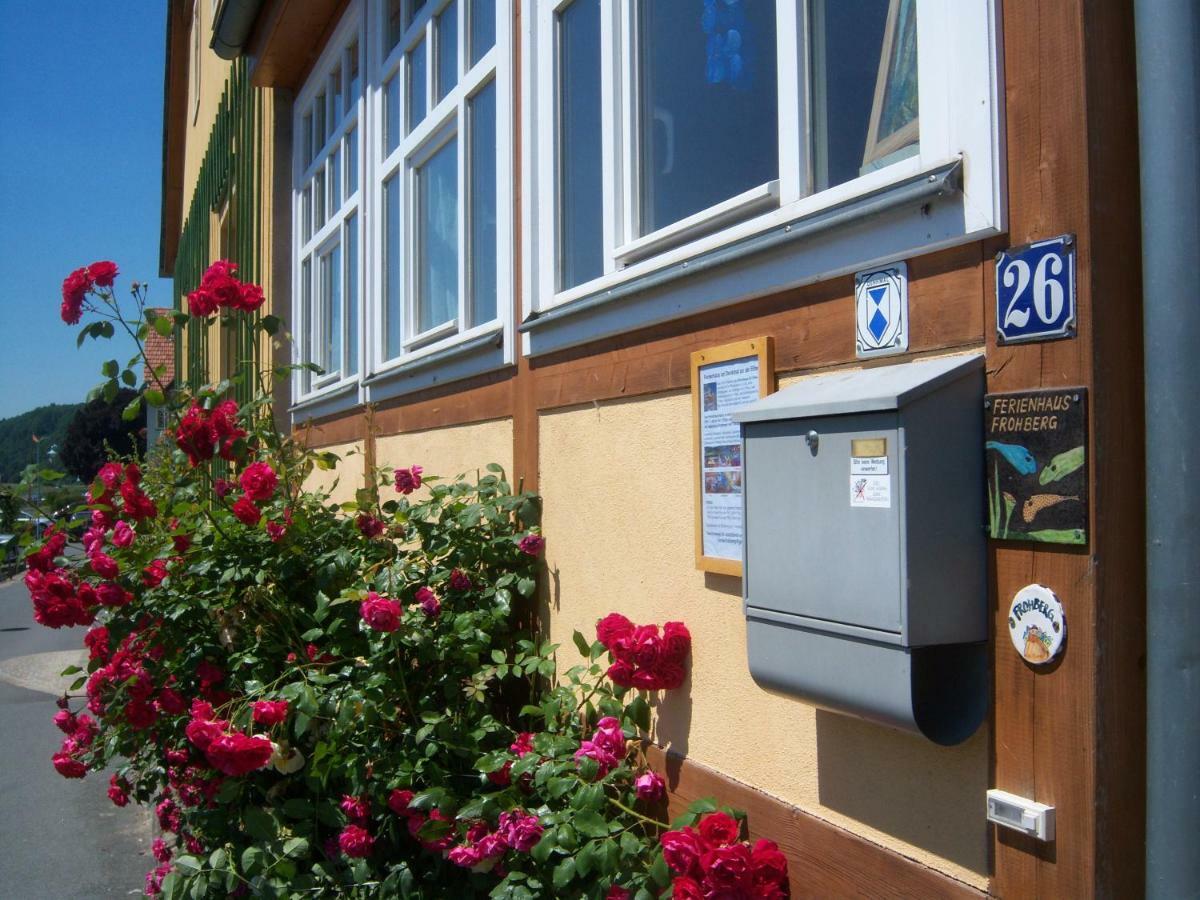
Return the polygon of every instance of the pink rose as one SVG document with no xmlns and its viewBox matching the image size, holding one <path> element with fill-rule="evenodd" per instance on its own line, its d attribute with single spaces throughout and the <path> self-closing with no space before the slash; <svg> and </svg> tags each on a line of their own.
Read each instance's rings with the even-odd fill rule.
<svg viewBox="0 0 1200 900">
<path fill-rule="evenodd" d="M 278 522 L 271 521 L 266 524 L 266 531 L 270 540 L 275 544 L 284 538 L 288 530 L 286 525 Z"/>
<path fill-rule="evenodd" d="M 375 592 L 369 592 L 367 598 L 360 604 L 360 615 L 363 621 L 373 629 L 386 632 L 393 632 L 399 627 L 402 610 L 401 603 L 384 597 Z"/>
<path fill-rule="evenodd" d="M 119 779 L 115 774 L 110 777 L 110 782 L 107 794 L 113 804 L 119 807 L 125 807 L 128 803 L 129 799 L 126 786 Z"/>
<path fill-rule="evenodd" d="M 408 468 L 399 468 L 394 470 L 395 487 L 397 492 L 407 495 L 421 487 L 422 481 L 421 474 L 423 470 L 420 465 L 414 465 Z"/>
<path fill-rule="evenodd" d="M 665 796 L 665 781 L 658 773 L 650 771 L 645 773 L 637 778 L 634 783 L 637 797 L 646 802 L 657 802 Z"/>
<path fill-rule="evenodd" d="M 135 536 L 135 532 L 128 523 L 122 520 L 117 522 L 113 530 L 112 544 L 119 548 L 128 548 L 134 542 Z"/>
<path fill-rule="evenodd" d="M 251 500 L 257 502 L 264 502 L 270 499 L 277 487 L 278 481 L 276 474 L 270 465 L 264 462 L 253 462 L 241 474 L 239 482 L 246 496 Z"/>
<path fill-rule="evenodd" d="M 370 814 L 370 803 L 366 797 L 358 797 L 351 795 L 344 795 L 339 805 L 343 812 L 351 822 L 365 824 Z"/>
<path fill-rule="evenodd" d="M 66 778 L 82 778 L 86 775 L 87 767 L 81 762 L 66 752 L 60 752 L 54 754 L 52 758 L 53 765 L 60 775 Z"/>
<path fill-rule="evenodd" d="M 527 854 L 540 840 L 544 829 L 537 816 L 526 814 L 520 809 L 508 812 L 502 813 L 499 819 L 498 832 L 510 848 Z"/>
<path fill-rule="evenodd" d="M 545 545 L 545 541 L 542 536 L 534 534 L 524 536 L 517 544 L 521 552 L 527 555 L 535 557 L 541 555 Z"/>
<path fill-rule="evenodd" d="M 510 746 L 510 751 L 516 754 L 518 758 L 522 758 L 528 753 L 533 751 L 532 739 L 533 733 L 519 733 L 516 739 Z"/>
<path fill-rule="evenodd" d="M 358 825 L 349 824 L 340 832 L 338 839 L 338 844 L 341 850 L 346 856 L 354 858 L 365 858 L 371 854 L 375 840 L 367 830 Z"/>
<path fill-rule="evenodd" d="M 254 702 L 252 717 L 255 722 L 267 726 L 272 726 L 283 723 L 287 719 L 289 704 L 287 700 L 263 700 Z"/>
<path fill-rule="evenodd" d="M 440 613 L 441 605 L 439 600 L 431 589 L 427 587 L 421 587 L 416 592 L 415 599 L 425 613 L 431 617 L 437 617 Z"/>
</svg>

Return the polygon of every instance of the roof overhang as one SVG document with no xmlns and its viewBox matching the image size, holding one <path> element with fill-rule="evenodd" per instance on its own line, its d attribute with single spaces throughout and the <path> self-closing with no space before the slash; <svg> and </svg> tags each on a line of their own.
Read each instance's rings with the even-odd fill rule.
<svg viewBox="0 0 1200 900">
<path fill-rule="evenodd" d="M 296 90 L 312 68 L 350 0 L 267 0 L 262 5 L 261 15 L 246 50 L 252 57 L 251 80 L 255 86 Z"/>
<path fill-rule="evenodd" d="M 182 227 L 184 164 L 187 123 L 188 67 L 188 35 L 190 30 L 192 6 L 187 0 L 169 0 L 167 7 L 164 74 L 162 174 L 159 274 L 163 277 L 172 277 Z"/>
</svg>

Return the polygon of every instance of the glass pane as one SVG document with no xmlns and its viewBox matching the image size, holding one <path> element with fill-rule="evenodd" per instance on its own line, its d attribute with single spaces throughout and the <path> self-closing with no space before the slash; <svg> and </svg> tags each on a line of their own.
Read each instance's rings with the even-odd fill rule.
<svg viewBox="0 0 1200 900">
<path fill-rule="evenodd" d="M 349 129 L 346 138 L 346 197 L 351 196 L 358 188 L 358 142 L 357 127 Z"/>
<path fill-rule="evenodd" d="M 699 17 L 695 0 L 657 0 L 639 5 L 639 99 L 641 232 L 647 234 L 778 178 L 776 35 L 776 5 L 755 0 L 722 0 L 705 3 Z"/>
<path fill-rule="evenodd" d="M 814 163 L 816 190 L 824 190 L 919 152 L 918 80 L 915 0 L 812 0 L 813 55 Z"/>
<path fill-rule="evenodd" d="M 301 360 L 305 362 L 313 362 L 312 345 L 315 318 L 312 306 L 311 275 L 311 258 L 307 258 L 302 262 L 301 281 L 301 303 L 307 326 L 303 331 L 301 338 Z M 306 370 L 301 373 L 303 390 L 308 390 L 311 374 Z"/>
<path fill-rule="evenodd" d="M 394 48 L 399 41 L 402 34 L 401 13 L 402 0 L 387 0 L 386 13 L 386 44 L 385 53 Z"/>
<path fill-rule="evenodd" d="M 359 319 L 358 278 L 358 223 L 357 216 L 349 216 L 346 221 L 345 229 L 346 239 L 346 279 L 345 292 L 347 311 L 347 374 L 353 374 L 358 371 L 358 341 Z"/>
<path fill-rule="evenodd" d="M 342 365 L 343 326 L 341 249 L 340 245 L 336 245 L 329 254 L 331 276 L 329 302 L 329 326 L 325 333 L 329 349 L 329 363 L 328 368 L 331 373 L 339 373 Z"/>
<path fill-rule="evenodd" d="M 335 149 L 331 157 L 329 169 L 330 177 L 330 197 L 329 208 L 331 217 L 340 207 L 342 198 L 341 193 L 341 158 L 340 149 Z"/>
<path fill-rule="evenodd" d="M 597 277 L 603 273 L 601 134 L 600 0 L 576 0 L 558 16 L 558 49 L 557 98 L 560 128 L 557 165 L 560 225 L 558 243 L 559 289 L 565 289 Z"/>
<path fill-rule="evenodd" d="M 437 99 L 441 100 L 453 89 L 457 82 L 457 2 L 451 2 L 437 18 L 436 32 L 437 40 Z"/>
<path fill-rule="evenodd" d="M 386 356 L 391 359 L 401 353 L 402 320 L 401 315 L 402 281 L 401 226 L 399 176 L 394 174 L 383 183 L 383 201 L 385 216 L 383 241 L 384 245 L 384 284 L 386 332 Z"/>
<path fill-rule="evenodd" d="M 495 0 L 471 0 L 469 9 L 470 13 L 469 41 L 470 45 L 470 62 L 473 67 L 491 48 L 495 42 L 496 20 Z"/>
<path fill-rule="evenodd" d="M 348 112 L 352 111 L 361 91 L 361 81 L 359 67 L 359 47 L 356 41 L 348 48 L 346 61 L 347 69 L 345 108 Z"/>
<path fill-rule="evenodd" d="M 303 239 L 306 243 L 311 237 L 312 230 L 311 225 L 312 195 L 311 183 L 305 187 L 301 200 L 300 211 L 300 216 Z"/>
<path fill-rule="evenodd" d="M 417 331 L 424 332 L 456 317 L 458 302 L 458 227 L 457 138 L 449 141 L 416 170 L 417 210 L 417 282 L 418 294 Z"/>
<path fill-rule="evenodd" d="M 399 146 L 401 131 L 399 74 L 397 73 L 384 84 L 384 145 L 385 155 L 390 153 Z"/>
<path fill-rule="evenodd" d="M 496 318 L 497 294 L 497 198 L 496 125 L 496 86 L 494 80 L 469 101 L 470 153 L 470 244 L 469 267 L 471 286 L 471 309 L 470 322 L 473 326 Z"/>
<path fill-rule="evenodd" d="M 316 173 L 314 180 L 314 212 L 313 229 L 315 233 L 326 223 L 326 183 L 325 168 L 323 164 Z"/>
<path fill-rule="evenodd" d="M 303 152 L 302 157 L 305 169 L 312 163 L 314 156 L 314 151 L 312 137 L 312 116 L 310 112 L 303 117 Z"/>
<path fill-rule="evenodd" d="M 337 124 L 341 121 L 344 110 L 340 67 L 334 70 L 330 78 L 329 92 L 333 107 L 330 125 L 331 132 L 335 131 Z"/>
<path fill-rule="evenodd" d="M 426 44 L 423 39 L 408 53 L 408 127 L 410 131 L 418 125 L 425 117 L 427 107 Z"/>
<path fill-rule="evenodd" d="M 327 134 L 326 115 L 326 101 L 325 94 L 323 93 L 316 98 L 315 104 L 314 153 L 317 153 L 324 146 Z"/>
<path fill-rule="evenodd" d="M 425 7 L 427 0 L 411 0 L 409 12 L 406 23 L 406 27 L 412 24 L 422 9 Z"/>
</svg>

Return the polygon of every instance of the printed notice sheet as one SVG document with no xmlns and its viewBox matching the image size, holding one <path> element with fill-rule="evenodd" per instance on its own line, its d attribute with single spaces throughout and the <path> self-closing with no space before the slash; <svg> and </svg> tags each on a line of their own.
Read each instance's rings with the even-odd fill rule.
<svg viewBox="0 0 1200 900">
<path fill-rule="evenodd" d="M 743 461 L 739 425 L 730 419 L 733 412 L 760 398 L 759 358 L 754 356 L 702 366 L 699 370 L 702 501 L 702 536 L 704 556 L 741 561 L 744 536 L 743 511 Z"/>
</svg>

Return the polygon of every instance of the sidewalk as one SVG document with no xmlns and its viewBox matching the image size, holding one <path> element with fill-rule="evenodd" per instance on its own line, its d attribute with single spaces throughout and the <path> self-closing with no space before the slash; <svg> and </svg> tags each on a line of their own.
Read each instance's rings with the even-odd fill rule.
<svg viewBox="0 0 1200 900">
<path fill-rule="evenodd" d="M 83 780 L 66 780 L 56 773 L 49 759 L 61 743 L 62 735 L 53 724 L 54 700 L 64 681 L 56 674 L 80 658 L 84 628 L 49 630 L 35 624 L 25 586 L 17 579 L 0 585 L 0 898 L 18 900 L 60 900 L 136 896 L 141 893 L 144 873 L 155 866 L 149 851 L 152 836 L 147 811 L 132 805 L 119 810 L 106 797 L 107 777 L 93 773 Z"/>
</svg>

